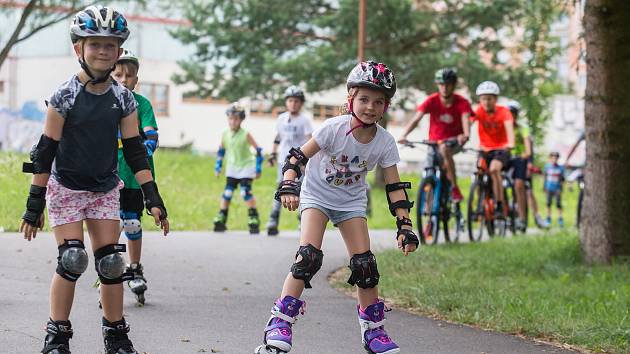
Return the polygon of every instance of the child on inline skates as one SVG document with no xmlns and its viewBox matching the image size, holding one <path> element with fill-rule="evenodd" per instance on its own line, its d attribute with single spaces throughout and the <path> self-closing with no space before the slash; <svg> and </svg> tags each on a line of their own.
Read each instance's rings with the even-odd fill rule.
<svg viewBox="0 0 630 354">
<path fill-rule="evenodd" d="M 226 176 L 226 185 L 223 193 L 219 211 L 214 219 L 214 232 L 223 232 L 227 230 L 226 226 L 228 214 L 228 210 L 234 190 L 240 185 L 241 195 L 249 208 L 248 213 L 248 225 L 250 234 L 258 234 L 260 221 L 258 212 L 256 208 L 256 200 L 252 192 L 252 183 L 254 178 L 260 178 L 263 159 L 262 151 L 248 131 L 240 126 L 247 115 L 245 111 L 238 103 L 233 103 L 226 111 L 229 128 L 223 132 L 215 167 L 215 175 L 220 176 L 224 157 L 227 161 Z M 252 153 L 251 148 L 255 148 L 256 156 Z"/>
<path fill-rule="evenodd" d="M 312 135 L 313 129 L 311 120 L 301 112 L 305 99 L 304 91 L 297 86 L 292 85 L 287 88 L 284 93 L 286 112 L 281 113 L 278 117 L 276 125 L 276 136 L 270 156 L 268 160 L 270 167 L 276 163 L 279 149 L 279 156 L 283 159 L 289 154 L 289 150 L 293 147 L 300 147 L 310 139 Z M 274 199 L 272 202 L 272 207 L 267 225 L 266 225 L 268 236 L 274 236 L 278 234 L 278 229 L 281 206 L 280 202 Z M 283 178 L 282 168 L 283 164 L 278 164 L 277 184 L 281 182 Z"/>
<path fill-rule="evenodd" d="M 382 63 L 370 61 L 357 64 L 347 78 L 348 99 L 347 114 L 328 119 L 301 148 L 292 148 L 283 168 L 284 178 L 275 195 L 286 209 L 293 210 L 299 209 L 302 215 L 301 238 L 295 261 L 285 280 L 282 291 L 271 310 L 271 316 L 264 330 L 264 344 L 255 349 L 255 353 L 286 353 L 292 349 L 292 326 L 305 303 L 299 299 L 305 287 L 311 289 L 311 280 L 322 265 L 323 255 L 321 248 L 326 225 L 330 221 L 339 228 L 351 258 L 349 266 L 351 273 L 348 283 L 357 286 L 358 303 L 357 310 L 364 348 L 371 353 L 399 353 L 399 348 L 391 339 L 383 327 L 385 306 L 378 296 L 379 275 L 375 256 L 370 250 L 370 242 L 366 217 L 366 174 L 378 164 L 384 169 L 387 197 L 390 211 L 396 218 L 398 246 L 405 255 L 416 250 L 419 240 L 412 230 L 412 223 L 407 214 L 414 203 L 409 202 L 405 189 L 410 187 L 410 183 L 400 182 L 396 164 L 400 161 L 395 140 L 385 129 L 376 124 L 384 115 L 397 88 L 393 72 Z M 303 175 L 302 185 L 295 180 Z"/>
<path fill-rule="evenodd" d="M 136 180 L 134 174 L 124 158 L 121 141 L 119 139 L 118 160 L 118 173 L 124 184 L 124 188 L 120 190 L 120 209 L 121 227 L 126 237 L 129 254 L 129 263 L 125 272 L 131 278 L 127 283 L 140 305 L 145 305 L 145 293 L 147 289 L 146 280 L 143 273 L 143 267 L 140 262 L 142 245 L 142 228 L 141 219 L 143 212 L 143 198 L 140 186 Z M 155 179 L 155 171 L 153 159 L 153 155 L 158 145 L 158 130 L 155 116 L 150 101 L 143 96 L 135 92 L 134 89 L 138 81 L 139 59 L 128 50 L 124 50 L 117 63 L 112 75 L 116 81 L 132 92 L 137 104 L 138 120 L 138 129 L 147 151 L 148 159 L 152 174 Z"/>
<path fill-rule="evenodd" d="M 145 205 L 166 235 L 169 231 L 166 209 L 151 175 L 145 147 L 139 134 L 135 100 L 131 92 L 111 79 L 110 75 L 122 51 L 121 45 L 128 37 L 127 21 L 122 14 L 109 7 L 91 6 L 76 14 L 70 28 L 70 36 L 82 70 L 67 81 L 51 96 L 42 136 L 30 155 L 31 163 L 25 164 L 22 170 L 34 174 L 20 231 L 29 242 L 44 225 L 44 210 L 47 200 L 49 220 L 59 249 L 58 265 L 52 280 L 50 296 L 50 317 L 46 326 L 47 333 L 41 353 L 70 354 L 69 340 L 74 334 L 69 318 L 73 301 L 76 281 L 87 268 L 88 256 L 84 244 L 83 225 L 85 221 L 94 254 L 96 271 L 102 284 L 100 294 L 103 311 L 102 330 L 106 354 L 138 354 L 128 337 L 129 327 L 123 316 L 123 276 L 125 271 L 124 244 L 118 244 L 120 234 L 119 209 L 119 190 L 123 185 L 117 174 L 117 134 L 120 129 L 125 158 L 139 183 L 144 195 Z"/>
</svg>

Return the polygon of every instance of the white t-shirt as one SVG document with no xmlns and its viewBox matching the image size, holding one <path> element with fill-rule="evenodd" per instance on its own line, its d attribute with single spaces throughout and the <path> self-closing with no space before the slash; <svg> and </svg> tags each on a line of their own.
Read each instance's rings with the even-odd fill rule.
<svg viewBox="0 0 630 354">
<path fill-rule="evenodd" d="M 313 127 L 310 118 L 301 113 L 296 117 L 291 118 L 289 112 L 283 112 L 278 117 L 276 125 L 276 130 L 279 136 L 280 140 L 278 155 L 278 161 L 283 162 L 292 147 L 298 148 L 305 144 L 308 140 L 308 136 L 313 133 Z"/>
<path fill-rule="evenodd" d="M 376 136 L 367 144 L 359 143 L 352 134 L 345 135 L 351 128 L 351 115 L 343 115 L 329 119 L 319 128 L 314 132 L 313 137 L 319 146 L 321 150 L 310 159 L 307 165 L 301 191 L 300 199 L 302 203 L 314 203 L 333 210 L 348 211 L 365 210 L 367 205 L 366 184 L 365 178 L 368 171 L 373 170 L 377 164 L 383 168 L 390 167 L 398 163 L 400 159 L 395 140 L 389 132 L 377 124 Z"/>
</svg>

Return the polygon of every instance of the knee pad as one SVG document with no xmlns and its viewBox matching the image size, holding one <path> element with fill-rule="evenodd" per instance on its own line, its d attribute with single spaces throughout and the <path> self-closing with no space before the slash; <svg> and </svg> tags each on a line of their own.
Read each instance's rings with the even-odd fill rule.
<svg viewBox="0 0 630 354">
<path fill-rule="evenodd" d="M 317 271 L 321 268 L 323 260 L 323 252 L 310 244 L 306 246 L 300 246 L 295 256 L 296 262 L 292 265 L 291 270 L 292 276 L 296 279 L 304 280 L 306 288 L 312 288 L 310 281 Z"/>
<path fill-rule="evenodd" d="M 118 284 L 123 282 L 123 277 L 126 267 L 125 259 L 120 252 L 126 252 L 126 245 L 122 244 L 111 244 L 98 249 L 94 252 L 95 260 L 95 267 L 101 283 L 106 284 Z"/>
<path fill-rule="evenodd" d="M 88 255 L 85 249 L 85 244 L 80 240 L 73 239 L 69 240 L 64 240 L 64 243 L 58 247 L 59 253 L 58 259 L 58 264 L 55 272 L 65 279 L 72 282 L 76 282 L 83 272 L 87 269 L 88 263 Z"/>
<path fill-rule="evenodd" d="M 222 196 L 224 200 L 229 201 L 232 199 L 234 188 L 231 186 L 226 186 L 226 187 Z"/>
<path fill-rule="evenodd" d="M 139 240 L 142 236 L 142 227 L 140 218 L 140 214 L 133 212 L 121 212 L 121 225 L 126 237 L 130 240 Z"/>
<path fill-rule="evenodd" d="M 367 252 L 360 254 L 355 254 L 350 260 L 349 267 L 351 271 L 351 275 L 347 282 L 351 285 L 356 285 L 361 289 L 373 288 L 378 284 L 380 276 L 377 269 L 376 259 L 373 253 L 368 250 Z"/>
<path fill-rule="evenodd" d="M 250 184 L 241 184 L 240 191 L 242 197 L 244 201 L 248 201 L 252 199 L 253 197 L 253 195 L 251 191 L 252 189 Z"/>
</svg>

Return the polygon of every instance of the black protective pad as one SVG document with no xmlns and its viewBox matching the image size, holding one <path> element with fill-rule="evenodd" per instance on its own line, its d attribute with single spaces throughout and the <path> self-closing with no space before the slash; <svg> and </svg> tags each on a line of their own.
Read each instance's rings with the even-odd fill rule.
<svg viewBox="0 0 630 354">
<path fill-rule="evenodd" d="M 292 265 L 291 270 L 292 274 L 295 279 L 302 279 L 305 283 L 305 288 L 312 288 L 310 281 L 317 271 L 321 268 L 323 261 L 323 252 L 310 244 L 306 246 L 300 246 L 296 254 L 296 262 Z M 302 258 L 298 261 L 299 255 Z"/>
<path fill-rule="evenodd" d="M 150 168 L 148 161 L 147 152 L 146 148 L 140 136 L 130 138 L 122 139 L 123 149 L 123 153 L 125 160 L 131 169 L 134 174 L 142 170 L 149 170 Z"/>
<path fill-rule="evenodd" d="M 409 213 L 413 205 L 414 203 L 409 201 L 408 195 L 406 190 L 411 188 L 411 182 L 397 182 L 399 183 L 386 184 L 386 195 L 390 211 L 392 216 L 396 216 L 395 209 L 407 209 Z M 395 191 L 399 190 L 402 189 L 405 195 L 405 199 L 397 201 L 392 203 L 389 193 Z"/>
<path fill-rule="evenodd" d="M 380 275 L 377 268 L 376 258 L 372 252 L 368 250 L 367 252 L 360 254 L 355 254 L 350 260 L 349 266 L 351 273 L 348 283 L 351 285 L 356 285 L 360 288 L 365 289 L 370 288 L 374 288 L 379 282 Z"/>
<path fill-rule="evenodd" d="M 22 172 L 27 173 L 39 174 L 44 173 L 51 173 L 51 167 L 56 154 L 59 142 L 42 134 L 39 141 L 32 149 L 30 153 L 30 157 L 31 163 L 23 163 Z"/>
</svg>

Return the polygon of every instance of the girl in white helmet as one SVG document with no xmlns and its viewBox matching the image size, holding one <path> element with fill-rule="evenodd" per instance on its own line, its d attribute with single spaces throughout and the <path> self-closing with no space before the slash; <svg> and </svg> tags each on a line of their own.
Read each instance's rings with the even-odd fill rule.
<svg viewBox="0 0 630 354">
<path fill-rule="evenodd" d="M 119 243 L 119 190 L 123 185 L 117 174 L 117 132 L 121 131 L 124 155 L 143 191 L 146 207 L 167 235 L 169 230 L 166 209 L 150 172 L 146 150 L 139 135 L 135 100 L 131 92 L 111 79 L 110 75 L 122 51 L 121 45 L 130 34 L 124 16 L 112 8 L 91 6 L 76 14 L 70 28 L 70 35 L 82 69 L 54 92 L 50 99 L 43 134 L 31 154 L 31 163 L 24 166 L 24 171 L 34 174 L 25 212 L 20 230 L 29 242 L 44 225 L 43 211 L 47 203 L 49 220 L 59 249 L 58 263 L 52 281 L 50 295 L 50 317 L 46 326 L 47 333 L 41 353 L 56 354 L 70 354 L 69 340 L 74 334 L 69 318 L 74 296 L 76 282 L 89 265 L 84 243 L 84 222 L 90 237 L 96 270 L 101 282 L 102 330 L 106 354 L 138 354 L 127 335 L 129 327 L 123 316 L 123 282 L 126 278 L 124 257 L 125 245 Z"/>
</svg>

